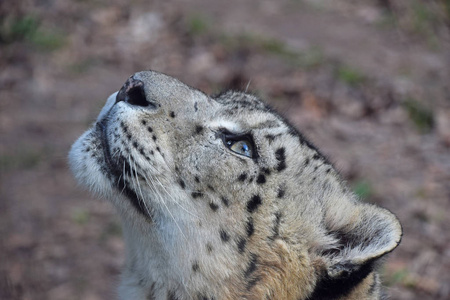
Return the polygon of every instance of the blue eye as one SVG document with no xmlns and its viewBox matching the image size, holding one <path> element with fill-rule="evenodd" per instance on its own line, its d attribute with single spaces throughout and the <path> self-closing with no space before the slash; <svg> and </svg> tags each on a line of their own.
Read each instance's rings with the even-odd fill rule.
<svg viewBox="0 0 450 300">
<path fill-rule="evenodd" d="M 253 150 L 249 142 L 245 140 L 242 140 L 232 143 L 232 145 L 228 148 L 232 151 L 239 154 L 249 157 L 253 157 Z"/>
<path fill-rule="evenodd" d="M 230 134 L 224 134 L 223 137 L 224 144 L 225 144 L 227 148 L 236 153 L 250 158 L 254 158 L 256 156 L 256 152 L 254 148 L 254 143 L 250 135 L 244 135 L 238 136 Z"/>
</svg>

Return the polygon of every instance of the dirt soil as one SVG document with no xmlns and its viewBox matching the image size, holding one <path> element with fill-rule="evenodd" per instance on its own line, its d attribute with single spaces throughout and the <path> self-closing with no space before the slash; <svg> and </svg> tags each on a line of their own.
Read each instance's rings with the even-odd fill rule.
<svg viewBox="0 0 450 300">
<path fill-rule="evenodd" d="M 359 1 L 343 0 L 221 1 L 191 0 L 179 1 L 23 0 L 25 1 L 0 1 L 0 299 L 113 299 L 124 257 L 120 223 L 108 201 L 97 199 L 78 187 L 67 167 L 67 154 L 73 141 L 93 122 L 108 95 L 119 89 L 131 73 L 141 70 L 154 69 L 174 76 L 210 94 L 229 88 L 249 90 L 256 93 L 280 111 L 331 159 L 361 199 L 389 208 L 398 216 L 404 228 L 403 241 L 397 250 L 390 254 L 382 271 L 384 282 L 391 299 L 450 299 L 450 293 L 450 25 L 450 4 L 446 1 Z"/>
</svg>

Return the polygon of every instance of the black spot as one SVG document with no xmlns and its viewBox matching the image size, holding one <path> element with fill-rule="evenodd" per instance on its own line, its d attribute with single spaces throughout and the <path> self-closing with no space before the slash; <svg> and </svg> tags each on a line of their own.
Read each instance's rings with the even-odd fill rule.
<svg viewBox="0 0 450 300">
<path fill-rule="evenodd" d="M 277 195 L 277 198 L 283 198 L 285 194 L 285 190 L 281 187 L 279 187 Z"/>
<path fill-rule="evenodd" d="M 132 137 L 131 134 L 127 134 L 127 139 L 130 140 L 131 140 Z"/>
<path fill-rule="evenodd" d="M 178 179 L 180 180 L 178 181 L 180 186 L 181 186 L 182 189 L 185 189 L 185 183 L 182 179 Z"/>
<path fill-rule="evenodd" d="M 199 300 L 215 300 L 215 298 L 213 297 L 208 297 L 203 294 L 199 293 L 197 297 Z"/>
<path fill-rule="evenodd" d="M 154 293 L 155 287 L 155 283 L 152 283 L 152 284 L 148 293 L 146 297 L 146 300 L 154 300 L 156 299 Z"/>
<path fill-rule="evenodd" d="M 227 198 L 223 197 L 222 196 L 221 200 L 223 204 L 227 207 L 229 206 L 229 200 Z"/>
<path fill-rule="evenodd" d="M 195 199 L 201 197 L 203 197 L 203 193 L 200 191 L 195 191 L 191 193 L 191 196 Z"/>
<path fill-rule="evenodd" d="M 245 249 L 247 242 L 247 240 L 246 239 L 241 237 L 238 241 L 237 244 L 239 253 L 243 253 Z"/>
<path fill-rule="evenodd" d="M 266 178 L 264 174 L 259 174 L 256 181 L 258 184 L 262 184 L 266 183 Z"/>
<path fill-rule="evenodd" d="M 281 212 L 277 212 L 276 214 L 275 212 L 275 218 L 274 225 L 272 229 L 273 235 L 268 239 L 272 240 L 277 239 L 275 238 L 279 237 L 279 229 L 281 221 L 281 216 L 282 218 Z"/>
<path fill-rule="evenodd" d="M 138 148 L 138 144 L 135 140 L 133 143 L 133 147 L 136 148 Z"/>
<path fill-rule="evenodd" d="M 155 141 L 157 140 L 157 137 L 154 135 L 152 135 L 152 140 Z"/>
<path fill-rule="evenodd" d="M 215 190 L 211 185 L 207 185 L 207 188 L 213 192 L 215 192 Z"/>
<path fill-rule="evenodd" d="M 331 168 L 328 168 L 326 171 L 327 175 L 331 170 Z"/>
<path fill-rule="evenodd" d="M 250 217 L 246 224 L 246 228 L 247 236 L 249 237 L 253 235 L 254 233 L 254 225 L 252 217 L 251 219 Z"/>
<path fill-rule="evenodd" d="M 306 158 L 304 163 L 304 167 L 308 166 L 310 162 L 310 159 L 308 158 Z"/>
<path fill-rule="evenodd" d="M 198 110 L 198 104 L 196 101 L 194 105 L 195 112 L 199 111 Z"/>
<path fill-rule="evenodd" d="M 172 110 L 170 113 L 170 117 L 175 118 L 175 114 Z"/>
<path fill-rule="evenodd" d="M 318 170 L 319 166 L 316 165 L 314 168 L 314 172 Z"/>
<path fill-rule="evenodd" d="M 266 174 L 266 175 L 270 175 L 271 173 L 271 171 L 267 168 L 262 168 L 262 170 L 261 168 L 262 172 Z"/>
<path fill-rule="evenodd" d="M 160 154 L 161 152 L 159 147 L 156 147 L 156 149 Z"/>
<path fill-rule="evenodd" d="M 282 161 L 285 160 L 285 149 L 286 148 L 282 147 L 278 149 L 277 149 L 275 153 L 275 157 L 278 161 Z"/>
<path fill-rule="evenodd" d="M 275 136 L 271 134 L 267 134 L 266 136 L 265 134 L 265 138 L 269 140 L 269 142 L 272 142 L 275 138 Z"/>
<path fill-rule="evenodd" d="M 122 122 L 121 121 L 120 125 L 124 132 L 125 133 L 129 132 L 128 131 L 127 126 Z"/>
<path fill-rule="evenodd" d="M 153 129 L 151 127 L 147 127 L 147 131 L 152 132 L 153 132 Z"/>
<path fill-rule="evenodd" d="M 249 290 L 255 286 L 261 279 L 261 277 L 259 276 L 257 276 L 253 278 L 248 281 L 247 286 L 247 290 Z"/>
<path fill-rule="evenodd" d="M 259 195 L 255 195 L 248 201 L 247 206 L 247 210 L 249 213 L 253 213 L 262 203 L 262 200 Z"/>
<path fill-rule="evenodd" d="M 196 125 L 195 130 L 196 134 L 200 134 L 203 130 L 204 129 L 203 126 L 199 125 Z"/>
<path fill-rule="evenodd" d="M 197 183 L 200 183 L 200 180 L 198 176 L 194 176 L 196 177 L 194 178 Z"/>
<path fill-rule="evenodd" d="M 230 238 L 227 232 L 222 229 L 221 229 L 219 233 L 220 233 L 220 237 L 223 242 L 228 242 Z"/>
<path fill-rule="evenodd" d="M 248 175 L 244 172 L 245 173 L 240 174 L 238 178 L 238 180 L 242 182 L 246 180 L 247 176 Z"/>
<path fill-rule="evenodd" d="M 212 202 L 210 202 L 209 205 L 211 209 L 215 212 L 218 210 L 219 206 L 216 204 Z"/>
<path fill-rule="evenodd" d="M 176 295 L 174 291 L 173 291 L 169 291 L 167 296 L 167 300 L 177 300 L 180 298 L 176 297 Z"/>
<path fill-rule="evenodd" d="M 313 160 L 317 160 L 321 159 L 321 156 L 317 153 L 316 152 L 313 156 Z"/>
<path fill-rule="evenodd" d="M 285 152 L 285 148 L 284 147 L 277 149 L 277 151 L 275 153 L 275 158 L 277 159 L 278 163 L 277 167 L 276 168 L 279 172 L 285 169 L 286 168 L 286 164 L 285 159 L 286 159 Z"/>
<path fill-rule="evenodd" d="M 212 245 L 209 243 L 207 243 L 206 246 L 207 251 L 209 254 L 212 253 L 213 249 Z"/>
<path fill-rule="evenodd" d="M 253 272 L 255 272 L 257 268 L 257 264 L 258 258 L 255 254 L 252 253 L 250 257 L 250 261 L 248 265 L 246 271 L 245 269 L 244 275 L 246 278 L 250 276 Z"/>
<path fill-rule="evenodd" d="M 192 270 L 195 272 L 197 272 L 199 269 L 199 263 L 196 261 L 195 261 L 192 266 Z"/>
</svg>

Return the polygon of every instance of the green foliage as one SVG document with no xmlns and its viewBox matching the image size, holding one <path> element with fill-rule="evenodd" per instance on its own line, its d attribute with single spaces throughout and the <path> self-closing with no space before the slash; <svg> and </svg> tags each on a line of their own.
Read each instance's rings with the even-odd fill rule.
<svg viewBox="0 0 450 300">
<path fill-rule="evenodd" d="M 301 58 L 302 66 L 308 69 L 314 68 L 319 66 L 324 63 L 325 59 L 323 52 L 320 48 L 316 46 L 312 46 L 312 47 L 305 51 L 301 54 Z"/>
<path fill-rule="evenodd" d="M 362 73 L 355 69 L 345 65 L 339 65 L 337 71 L 337 78 L 341 81 L 351 86 L 356 86 L 361 84 L 365 82 L 366 78 Z"/>
<path fill-rule="evenodd" d="M 283 56 L 291 56 L 295 54 L 293 52 L 288 50 L 285 44 L 279 40 L 275 39 L 267 39 L 261 38 L 259 42 L 262 49 L 267 52 L 273 54 Z"/>
<path fill-rule="evenodd" d="M 209 28 L 209 23 L 207 19 L 203 16 L 199 14 L 194 14 L 196 15 L 191 16 L 188 21 L 187 24 L 188 32 L 193 36 L 199 36 L 204 34 L 208 32 Z"/>
<path fill-rule="evenodd" d="M 388 286 L 392 286 L 397 284 L 401 284 L 408 278 L 409 274 L 408 270 L 404 269 L 401 269 L 394 272 L 390 274 L 384 274 L 385 280 L 384 278 L 384 283 Z"/>
<path fill-rule="evenodd" d="M 442 1 L 446 15 L 447 21 L 448 22 L 450 23 L 450 0 L 442 0 Z"/>
<path fill-rule="evenodd" d="M 34 46 L 39 50 L 48 51 L 52 51 L 59 48 L 65 44 L 65 40 L 62 34 L 54 30 L 41 26 L 40 20 L 36 17 L 32 15 L 28 15 L 23 17 L 12 17 L 3 19 L 0 24 L 0 43 L 9 44 L 17 42 L 27 42 Z"/>
<path fill-rule="evenodd" d="M 311 69 L 317 67 L 324 62 L 324 58 L 323 53 L 319 47 L 314 46 L 304 51 L 297 51 L 292 49 L 282 41 L 277 39 L 271 38 L 248 34 L 240 34 L 242 35 L 234 36 L 222 35 L 220 41 L 228 51 L 232 52 L 241 51 L 246 49 L 257 52 L 260 52 L 278 57 L 294 67 L 298 67 L 306 69 Z"/>
<path fill-rule="evenodd" d="M 418 33 L 425 34 L 429 34 L 431 29 L 432 23 L 435 19 L 435 15 L 423 1 L 414 0 L 411 4 L 412 10 L 412 22 L 413 30 Z"/>
<path fill-rule="evenodd" d="M 46 51 L 52 51 L 57 49 L 63 46 L 65 42 L 65 40 L 62 35 L 56 32 L 48 30 L 39 30 L 28 40 L 31 42 L 35 45 L 38 49 Z"/>
<path fill-rule="evenodd" d="M 23 40 L 31 37 L 35 34 L 37 30 L 39 25 L 37 19 L 32 16 L 24 16 L 26 17 L 11 20 L 7 23 L 6 19 L 2 21 L 0 33 L 1 41 L 6 43 L 10 42 Z"/>
<path fill-rule="evenodd" d="M 84 225 L 88 222 L 90 218 L 90 212 L 84 209 L 77 209 L 72 212 L 72 220 L 79 225 Z"/>
<path fill-rule="evenodd" d="M 413 274 L 407 269 L 405 268 L 404 268 L 396 270 L 389 273 L 385 268 L 383 271 L 383 276 L 384 280 L 383 281 L 386 286 L 390 286 L 399 285 L 403 286 L 407 288 L 414 289 L 416 288 L 418 284 L 417 280 Z"/>
<path fill-rule="evenodd" d="M 433 112 L 427 107 L 417 100 L 412 98 L 408 98 L 403 104 L 404 107 L 407 112 L 410 119 L 419 131 L 423 133 L 429 132 L 434 126 L 434 119 Z"/>
</svg>

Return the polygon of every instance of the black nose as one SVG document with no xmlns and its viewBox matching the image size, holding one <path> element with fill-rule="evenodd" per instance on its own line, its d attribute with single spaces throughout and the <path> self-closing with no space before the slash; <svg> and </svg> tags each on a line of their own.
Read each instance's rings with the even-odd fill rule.
<svg viewBox="0 0 450 300">
<path fill-rule="evenodd" d="M 140 106 L 144 107 L 153 106 L 155 105 L 146 99 L 144 88 L 144 84 L 141 80 L 135 79 L 131 76 L 125 83 L 118 93 L 116 97 L 116 102 L 124 101 L 132 105 Z"/>
</svg>

